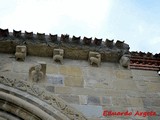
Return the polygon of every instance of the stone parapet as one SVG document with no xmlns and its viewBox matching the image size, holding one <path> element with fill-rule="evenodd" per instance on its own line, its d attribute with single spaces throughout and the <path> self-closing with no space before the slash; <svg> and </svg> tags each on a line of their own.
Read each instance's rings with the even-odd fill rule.
<svg viewBox="0 0 160 120">
<path fill-rule="evenodd" d="M 128 53 L 129 51 L 129 45 L 125 43 L 118 40 L 117 41 L 115 44 L 113 39 L 112 41 L 112 46 L 108 45 L 108 43 L 104 40 L 96 38 L 93 41 L 91 36 L 91 38 L 85 37 L 81 40 L 81 36 L 77 37 L 73 36 L 71 39 L 69 35 L 63 35 L 62 33 L 61 37 L 56 36 L 51 34 L 47 35 L 45 33 L 41 34 L 40 33 L 34 34 L 33 32 L 29 32 L 25 31 L 25 33 L 21 33 L 21 31 L 19 31 L 7 32 L 9 30 L 0 29 L 0 52 L 3 53 L 15 53 L 15 49 L 17 45 L 25 45 L 27 48 L 27 54 L 29 55 L 45 57 L 52 57 L 53 55 L 53 49 L 64 49 L 65 53 L 64 54 L 64 58 L 74 59 L 87 60 L 88 58 L 89 51 L 93 51 L 98 52 L 100 53 L 102 57 L 102 61 L 118 62 L 120 58 L 124 53 Z M 117 42 L 119 43 L 117 46 Z M 54 41 L 53 39 L 54 36 Z M 76 43 L 75 41 L 76 38 Z M 88 42 L 89 39 L 89 44 Z"/>
</svg>

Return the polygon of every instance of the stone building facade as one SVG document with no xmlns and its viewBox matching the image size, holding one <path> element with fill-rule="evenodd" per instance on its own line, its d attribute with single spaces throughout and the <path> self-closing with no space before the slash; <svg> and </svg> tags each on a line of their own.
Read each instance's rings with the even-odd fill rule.
<svg viewBox="0 0 160 120">
<path fill-rule="evenodd" d="M 23 33 L 14 30 L 12 34 L 6 30 L 1 29 L 0 32 L 0 104 L 0 119 L 5 120 L 19 120 L 23 119 L 28 120 L 100 120 L 156 120 L 160 119 L 160 78 L 156 70 L 160 69 L 159 58 L 156 58 L 156 64 L 154 69 L 147 69 L 144 64 L 142 70 L 134 64 L 128 65 L 128 67 L 123 67 L 119 62 L 120 58 L 125 54 L 132 56 L 132 61 L 134 61 L 133 54 L 130 54 L 129 47 L 124 41 L 116 41 L 115 43 L 111 40 L 106 39 L 104 42 L 96 38 L 92 40 L 92 39 L 86 37 L 82 39 L 75 36 L 71 38 L 67 35 L 62 35 L 59 37 L 55 35 L 35 34 L 28 32 Z M 33 66 L 41 63 L 45 64 L 45 68 L 43 72 L 45 76 L 41 82 L 31 80 L 29 76 L 30 71 L 34 70 Z M 101 56 L 101 63 L 99 67 L 96 64 L 90 65 L 89 56 L 89 51 L 98 52 Z M 26 55 L 25 60 L 18 60 L 15 58 L 16 46 L 26 46 Z M 53 60 L 53 53 L 54 49 L 64 49 L 63 64 Z M 129 115 L 125 114 L 125 112 L 132 113 Z M 134 67 L 134 69 L 130 69 Z"/>
</svg>

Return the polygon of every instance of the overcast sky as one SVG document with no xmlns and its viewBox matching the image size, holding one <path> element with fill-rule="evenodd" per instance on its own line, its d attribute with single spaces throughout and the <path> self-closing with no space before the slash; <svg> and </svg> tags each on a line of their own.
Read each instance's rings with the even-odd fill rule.
<svg viewBox="0 0 160 120">
<path fill-rule="evenodd" d="M 0 28 L 4 29 L 8 27 L 11 33 L 13 29 L 31 32 L 32 31 L 35 33 L 40 32 L 38 33 L 55 34 L 59 35 L 68 33 L 72 38 L 72 35 L 84 37 L 94 37 L 106 39 L 123 40 L 130 45 L 130 51 L 140 51 L 147 52 L 149 51 L 155 54 L 160 52 L 160 0 L 0 0 Z"/>
</svg>

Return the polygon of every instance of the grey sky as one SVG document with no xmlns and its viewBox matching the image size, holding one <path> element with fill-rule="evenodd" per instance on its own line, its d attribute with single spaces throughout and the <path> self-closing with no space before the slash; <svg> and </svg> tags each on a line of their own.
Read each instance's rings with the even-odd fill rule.
<svg viewBox="0 0 160 120">
<path fill-rule="evenodd" d="M 106 39 L 123 40 L 130 45 L 132 51 L 140 51 L 156 53 L 160 53 L 160 46 L 159 48 L 160 40 L 160 1 L 158 0 L 0 0 L 0 28 L 4 29 L 8 27 L 11 32 L 14 28 L 16 30 L 29 31 L 27 32 L 33 31 L 34 33 L 41 32 L 56 34 L 60 35 L 66 33 L 70 35 L 70 36 L 74 35 L 84 37 L 94 37 Z"/>
</svg>

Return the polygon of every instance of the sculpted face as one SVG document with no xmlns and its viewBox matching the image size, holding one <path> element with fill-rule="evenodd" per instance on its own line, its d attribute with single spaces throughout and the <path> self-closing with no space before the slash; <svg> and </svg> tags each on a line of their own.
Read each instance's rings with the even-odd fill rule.
<svg viewBox="0 0 160 120">
<path fill-rule="evenodd" d="M 35 69 L 37 72 L 41 70 L 41 65 L 37 65 L 36 64 Z"/>
</svg>

